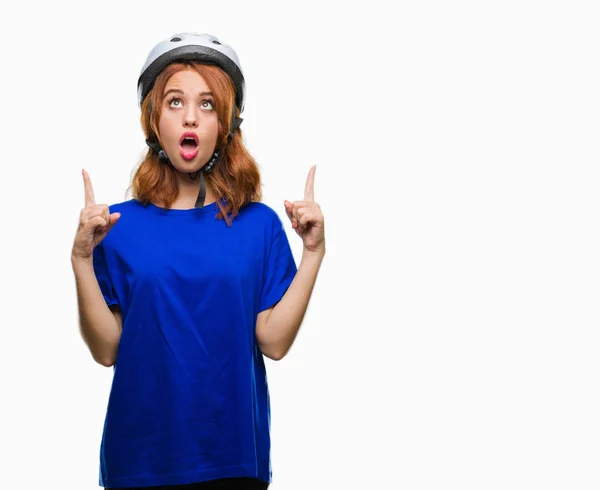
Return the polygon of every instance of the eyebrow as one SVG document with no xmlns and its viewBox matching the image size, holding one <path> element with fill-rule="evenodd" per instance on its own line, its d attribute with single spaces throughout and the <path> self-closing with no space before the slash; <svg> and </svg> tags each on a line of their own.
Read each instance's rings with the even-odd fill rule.
<svg viewBox="0 0 600 490">
<path fill-rule="evenodd" d="M 183 94 L 183 91 L 179 89 L 169 89 L 164 93 L 162 98 L 165 99 L 169 93 L 178 93 Z M 211 96 L 213 95 L 212 92 L 202 92 L 198 95 L 201 96 L 209 95 Z"/>
</svg>

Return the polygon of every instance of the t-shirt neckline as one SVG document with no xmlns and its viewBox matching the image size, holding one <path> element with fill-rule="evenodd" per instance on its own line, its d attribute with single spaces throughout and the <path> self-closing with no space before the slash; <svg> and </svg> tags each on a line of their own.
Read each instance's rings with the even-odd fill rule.
<svg viewBox="0 0 600 490">
<path fill-rule="evenodd" d="M 204 205 L 202 208 L 174 209 L 164 208 L 156 205 L 150 202 L 144 206 L 155 213 L 160 214 L 166 216 L 180 216 L 195 215 L 204 213 L 216 210 L 217 206 L 217 201 Z"/>
</svg>

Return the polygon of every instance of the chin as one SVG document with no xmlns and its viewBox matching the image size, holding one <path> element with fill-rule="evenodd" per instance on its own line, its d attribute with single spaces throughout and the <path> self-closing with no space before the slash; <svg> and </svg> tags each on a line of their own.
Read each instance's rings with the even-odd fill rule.
<svg viewBox="0 0 600 490">
<path fill-rule="evenodd" d="M 190 173 L 197 172 L 205 166 L 208 161 L 202 164 L 197 163 L 200 159 L 197 157 L 192 160 L 188 161 L 189 160 L 178 159 L 174 166 L 177 171 L 184 173 Z"/>
</svg>

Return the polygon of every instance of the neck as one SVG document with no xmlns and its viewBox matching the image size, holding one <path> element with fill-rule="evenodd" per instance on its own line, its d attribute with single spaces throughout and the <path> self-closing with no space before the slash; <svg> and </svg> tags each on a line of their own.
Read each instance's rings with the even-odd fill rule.
<svg viewBox="0 0 600 490">
<path fill-rule="evenodd" d="M 177 197 L 171 208 L 189 209 L 195 207 L 196 202 L 200 189 L 200 172 L 198 172 L 195 179 L 191 179 L 188 174 L 179 172 L 177 173 L 179 192 Z M 206 195 L 204 205 L 217 201 L 210 186 L 209 181 L 205 174 L 204 179 L 206 190 Z"/>
</svg>

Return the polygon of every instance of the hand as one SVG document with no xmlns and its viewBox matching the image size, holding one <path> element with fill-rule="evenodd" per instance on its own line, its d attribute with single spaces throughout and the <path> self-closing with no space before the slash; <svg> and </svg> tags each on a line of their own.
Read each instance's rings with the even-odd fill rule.
<svg viewBox="0 0 600 490">
<path fill-rule="evenodd" d="M 90 178 L 86 171 L 82 170 L 84 183 L 85 201 L 85 205 L 80 214 L 80 220 L 73 247 L 72 254 L 72 259 L 90 259 L 93 253 L 94 248 L 103 240 L 120 217 L 120 213 L 110 213 L 108 205 L 99 205 L 95 204 L 95 198 Z"/>
<path fill-rule="evenodd" d="M 292 203 L 286 200 L 284 203 L 287 215 L 298 235 L 302 238 L 305 250 L 311 252 L 320 252 L 325 253 L 324 220 L 320 207 L 314 200 L 314 177 L 317 166 L 312 166 L 309 172 L 305 188 L 304 201 L 295 201 Z"/>
</svg>

